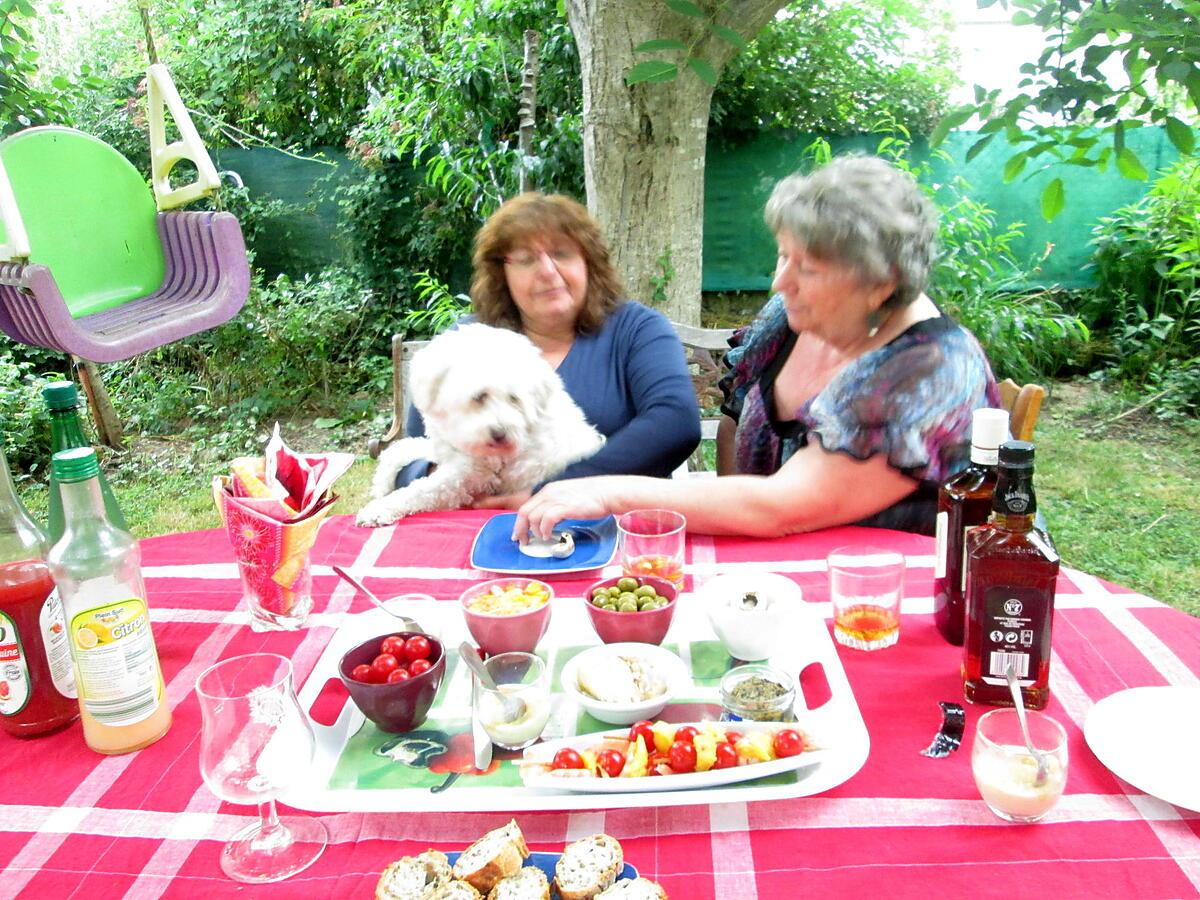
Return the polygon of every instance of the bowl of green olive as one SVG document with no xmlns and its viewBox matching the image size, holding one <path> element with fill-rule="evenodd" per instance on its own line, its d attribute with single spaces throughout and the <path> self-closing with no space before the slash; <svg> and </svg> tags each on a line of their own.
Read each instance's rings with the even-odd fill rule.
<svg viewBox="0 0 1200 900">
<path fill-rule="evenodd" d="M 605 643 L 634 642 L 660 645 L 667 633 L 675 613 L 678 590 L 670 581 L 652 576 L 621 576 L 603 580 L 591 585 L 584 597 L 591 622 L 599 638 Z"/>
</svg>

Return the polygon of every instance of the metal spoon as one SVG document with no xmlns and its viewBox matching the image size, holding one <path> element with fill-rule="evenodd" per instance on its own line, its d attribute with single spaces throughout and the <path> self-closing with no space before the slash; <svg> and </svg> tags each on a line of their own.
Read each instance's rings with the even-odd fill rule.
<svg viewBox="0 0 1200 900">
<path fill-rule="evenodd" d="M 331 569 L 342 579 L 354 587 L 376 606 L 404 623 L 406 631 L 423 631 L 415 620 L 396 612 L 391 609 L 368 589 L 361 582 L 337 565 L 331 565 Z"/>
<path fill-rule="evenodd" d="M 1037 788 L 1042 786 L 1046 783 L 1048 776 L 1048 755 L 1034 748 L 1029 731 L 1021 690 L 1017 680 L 1015 666 L 1010 664 L 1006 671 L 1006 677 L 1012 697 L 1027 750 L 1038 765 L 1033 787 Z"/>
<path fill-rule="evenodd" d="M 517 721 L 525 715 L 526 705 L 522 698 L 509 695 L 501 691 L 479 658 L 474 648 L 468 642 L 463 642 L 458 649 L 463 661 L 480 680 L 484 687 L 494 692 L 501 702 L 501 720 L 506 723 Z"/>
</svg>

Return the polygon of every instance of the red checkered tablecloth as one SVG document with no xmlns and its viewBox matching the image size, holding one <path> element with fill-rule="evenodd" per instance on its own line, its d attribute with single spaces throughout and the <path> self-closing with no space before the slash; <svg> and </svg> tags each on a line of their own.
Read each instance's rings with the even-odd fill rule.
<svg viewBox="0 0 1200 900">
<path fill-rule="evenodd" d="M 909 564 L 901 639 L 895 648 L 871 654 L 838 648 L 871 737 L 870 759 L 852 779 L 825 794 L 786 801 L 636 810 L 524 813 L 517 816 L 532 849 L 558 851 L 566 841 L 604 830 L 622 841 L 628 861 L 678 899 L 888 895 L 889 900 L 945 896 L 1200 897 L 1200 816 L 1141 793 L 1106 770 L 1088 749 L 1081 730 L 1090 706 L 1111 693 L 1134 686 L 1200 684 L 1200 621 L 1139 594 L 1065 568 L 1058 584 L 1050 713 L 1068 727 L 1071 763 L 1067 794 L 1043 822 L 1029 827 L 1002 823 L 985 808 L 970 776 L 969 741 L 980 710 L 967 707 L 967 743 L 944 761 L 920 756 L 940 723 L 938 700 L 961 700 L 959 649 L 944 644 L 932 624 L 933 541 L 897 532 L 843 528 L 774 540 L 689 537 L 688 574 L 693 581 L 732 571 L 775 571 L 795 579 L 809 602 L 829 603 L 823 559 L 835 546 L 869 544 L 903 551 Z M 0 897 L 370 897 L 380 871 L 395 858 L 434 847 L 453 851 L 511 817 L 503 810 L 474 814 L 348 813 L 322 815 L 332 839 L 324 855 L 305 872 L 277 885 L 243 886 L 223 877 L 217 859 L 223 842 L 254 818 L 255 810 L 219 802 L 204 786 L 197 767 L 200 715 L 193 689 L 197 675 L 217 659 L 266 650 L 290 656 L 302 683 L 344 615 L 368 608 L 327 566 L 348 566 L 381 595 L 420 591 L 448 601 L 483 575 L 468 566 L 470 542 L 489 513 L 465 511 L 412 517 L 394 528 L 364 531 L 343 516 L 326 523 L 314 552 L 316 611 L 300 633 L 251 632 L 230 547 L 221 531 L 171 535 L 142 543 L 155 634 L 174 712 L 174 726 L 160 742 L 135 754 L 105 758 L 86 750 L 78 723 L 51 737 L 22 741 L 0 735 Z M 559 595 L 577 596 L 591 578 L 554 579 Z"/>
</svg>

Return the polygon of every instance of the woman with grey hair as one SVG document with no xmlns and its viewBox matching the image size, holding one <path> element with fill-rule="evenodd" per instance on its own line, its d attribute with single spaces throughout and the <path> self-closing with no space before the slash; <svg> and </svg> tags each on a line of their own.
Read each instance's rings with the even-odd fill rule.
<svg viewBox="0 0 1200 900">
<path fill-rule="evenodd" d="M 521 507 L 514 536 L 521 540 L 529 527 L 546 537 L 560 518 L 597 516 L 645 507 L 667 507 L 685 514 L 690 531 L 771 536 L 852 523 L 934 534 L 937 485 L 968 464 L 972 410 L 1000 405 L 995 379 L 976 338 L 944 314 L 923 292 L 935 250 L 936 212 L 912 177 L 877 157 L 839 157 L 808 176 L 794 175 L 779 182 L 766 206 L 766 218 L 779 248 L 772 297 L 751 325 L 735 334 L 728 356 L 718 454 L 719 480 L 662 482 L 630 477 L 583 479 L 549 485 Z"/>
</svg>

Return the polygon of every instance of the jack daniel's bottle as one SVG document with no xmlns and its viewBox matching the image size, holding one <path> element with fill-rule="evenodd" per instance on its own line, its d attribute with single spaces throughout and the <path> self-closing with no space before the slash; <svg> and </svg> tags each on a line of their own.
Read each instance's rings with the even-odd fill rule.
<svg viewBox="0 0 1200 900">
<path fill-rule="evenodd" d="M 1035 527 L 1036 501 L 1033 486 L 1034 444 L 1012 440 L 1000 446 L 997 483 L 993 498 L 993 511 L 990 523 L 968 531 L 965 646 L 963 666 L 964 694 L 967 701 L 1011 707 L 1012 701 L 1006 679 L 1007 669 L 1013 668 L 1020 683 L 1025 707 L 1042 710 L 1049 700 L 1049 672 L 1055 585 L 1060 563 L 1048 535 Z"/>
</svg>

